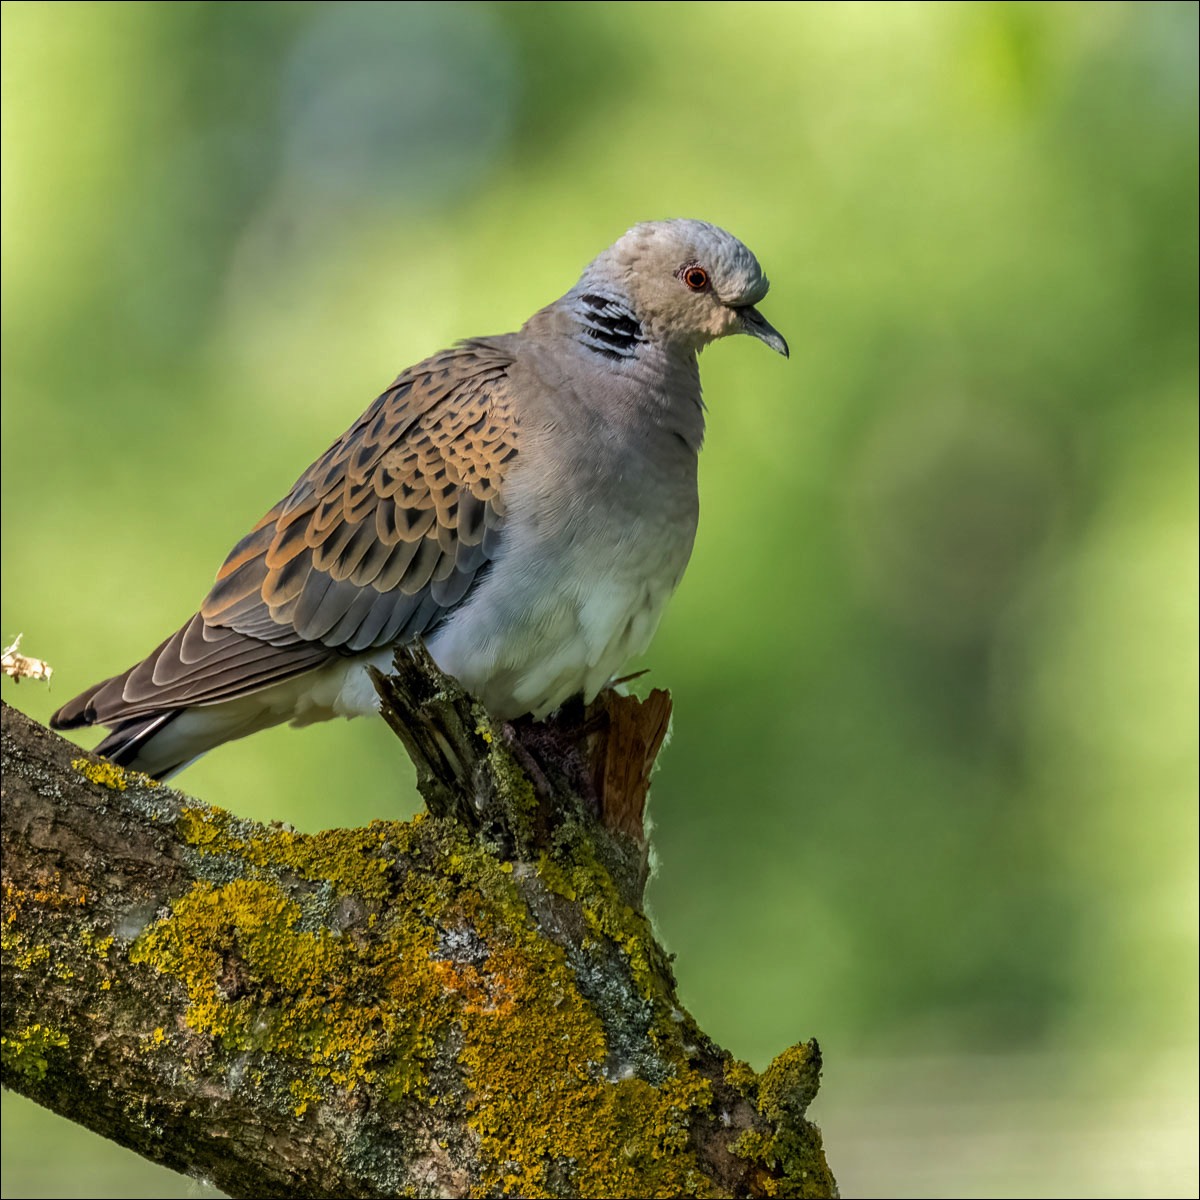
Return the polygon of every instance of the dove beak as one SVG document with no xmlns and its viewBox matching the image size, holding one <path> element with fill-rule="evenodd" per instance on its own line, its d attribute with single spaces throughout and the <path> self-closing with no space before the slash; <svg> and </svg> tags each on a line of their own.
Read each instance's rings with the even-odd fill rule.
<svg viewBox="0 0 1200 1200">
<path fill-rule="evenodd" d="M 755 337 L 786 358 L 789 358 L 789 348 L 785 339 L 761 314 L 754 306 L 737 309 L 740 317 L 743 332 Z"/>
</svg>

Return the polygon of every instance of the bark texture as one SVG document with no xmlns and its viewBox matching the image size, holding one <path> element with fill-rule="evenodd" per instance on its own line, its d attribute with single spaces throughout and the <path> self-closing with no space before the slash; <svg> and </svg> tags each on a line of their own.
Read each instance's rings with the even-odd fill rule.
<svg viewBox="0 0 1200 1200">
<path fill-rule="evenodd" d="M 665 692 L 640 701 L 607 693 L 589 710 L 551 724 L 497 724 L 419 651 L 398 655 L 396 675 L 377 679 L 386 716 L 413 756 L 430 816 L 314 835 L 248 822 L 84 753 L 6 705 L 3 712 L 3 1084 L 150 1158 L 239 1196 L 835 1196 L 817 1128 L 805 1119 L 822 1064 L 815 1041 L 788 1049 L 760 1076 L 713 1044 L 679 1005 L 669 962 L 640 909 L 647 864 L 641 816 L 650 771 L 670 716 Z"/>
</svg>

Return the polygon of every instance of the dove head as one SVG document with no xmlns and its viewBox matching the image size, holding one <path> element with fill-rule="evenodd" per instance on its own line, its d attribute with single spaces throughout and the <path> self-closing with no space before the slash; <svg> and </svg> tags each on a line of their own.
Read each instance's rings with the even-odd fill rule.
<svg viewBox="0 0 1200 1200">
<path fill-rule="evenodd" d="M 741 333 L 752 335 L 786 357 L 789 351 L 785 340 L 754 307 L 767 293 L 770 284 L 754 256 L 742 242 L 721 228 L 696 220 L 677 219 L 637 224 L 589 265 L 573 292 L 582 297 L 594 292 L 624 303 L 654 342 L 694 352 L 718 338 Z"/>
</svg>

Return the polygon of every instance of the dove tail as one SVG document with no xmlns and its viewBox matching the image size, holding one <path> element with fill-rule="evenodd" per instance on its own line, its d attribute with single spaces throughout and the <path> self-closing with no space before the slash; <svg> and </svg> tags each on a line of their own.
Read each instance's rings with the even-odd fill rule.
<svg viewBox="0 0 1200 1200">
<path fill-rule="evenodd" d="M 187 710 L 179 708 L 163 709 L 123 719 L 103 719 L 96 710 L 94 700 L 96 694 L 113 683 L 121 684 L 129 672 L 97 684 L 59 709 L 50 719 L 50 727 L 57 729 L 69 729 L 105 723 L 110 730 L 94 751 L 120 766 L 142 771 L 160 781 L 176 773 L 196 758 L 202 751 L 180 758 L 178 762 L 161 761 L 161 755 L 144 754 L 153 740 Z"/>
<path fill-rule="evenodd" d="M 244 699 L 211 706 L 160 709 L 125 718 L 105 721 L 110 730 L 94 751 L 118 765 L 139 771 L 158 780 L 169 779 L 219 745 L 287 720 L 287 713 L 273 712 L 252 697 Z"/>
<path fill-rule="evenodd" d="M 135 668 L 131 668 L 124 673 L 99 682 L 64 705 L 51 716 L 49 723 L 53 729 L 70 729 L 100 724 L 108 726 L 110 731 L 95 749 L 95 753 L 102 755 L 118 765 L 144 771 L 155 778 L 162 779 L 182 768 L 189 760 L 173 765 L 155 764 L 153 768 L 140 760 L 142 750 L 150 741 L 185 710 L 179 708 L 161 709 L 122 719 L 109 711 L 117 707 L 124 684 Z"/>
<path fill-rule="evenodd" d="M 171 709 L 134 718 L 114 726 L 95 749 L 95 753 L 102 755 L 118 765 L 144 771 L 157 779 L 165 779 L 176 773 L 200 755 L 195 755 L 173 765 L 143 765 L 140 760 L 143 750 L 150 741 L 185 710 Z"/>
<path fill-rule="evenodd" d="M 119 698 L 124 683 L 134 668 L 131 668 L 122 674 L 100 681 L 59 708 L 49 719 L 49 726 L 54 729 L 70 729 L 94 725 L 98 723 L 108 724 L 97 707 L 98 697 L 103 701 L 101 694 L 112 690 Z"/>
<path fill-rule="evenodd" d="M 100 724 L 111 730 L 96 750 L 114 762 L 160 779 L 168 778 L 217 745 L 293 718 L 296 714 L 288 704 L 263 702 L 274 686 L 296 680 L 340 657 L 337 652 L 319 643 L 274 644 L 224 627 L 209 627 L 198 613 L 147 657 L 123 673 L 97 683 L 64 705 L 50 719 L 52 729 L 69 729 Z"/>
</svg>

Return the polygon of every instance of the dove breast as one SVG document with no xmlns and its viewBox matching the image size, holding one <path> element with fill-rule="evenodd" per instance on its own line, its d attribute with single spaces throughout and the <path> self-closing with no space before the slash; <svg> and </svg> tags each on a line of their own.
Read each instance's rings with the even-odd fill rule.
<svg viewBox="0 0 1200 1200">
<path fill-rule="evenodd" d="M 435 660 L 502 719 L 528 713 L 541 718 L 578 692 L 590 700 L 631 657 L 645 651 L 689 560 L 698 523 L 697 458 L 702 432 L 698 374 L 664 381 L 660 365 L 616 379 L 583 350 L 567 359 L 525 353 L 509 368 L 512 391 L 522 398 L 519 420 L 522 450 L 506 478 L 507 518 L 502 546 L 487 575 L 428 642 Z"/>
</svg>

